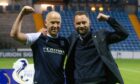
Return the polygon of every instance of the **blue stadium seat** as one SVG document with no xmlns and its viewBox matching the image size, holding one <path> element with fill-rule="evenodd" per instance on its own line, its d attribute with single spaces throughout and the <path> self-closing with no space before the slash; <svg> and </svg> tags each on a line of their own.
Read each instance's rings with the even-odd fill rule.
<svg viewBox="0 0 140 84">
<path fill-rule="evenodd" d="M 140 42 L 137 36 L 135 31 L 134 30 L 132 25 L 129 19 L 128 14 L 120 10 L 113 10 L 111 11 L 104 11 L 104 13 L 109 15 L 115 18 L 117 21 L 123 25 L 125 29 L 129 32 L 129 35 L 127 39 L 123 41 L 116 44 L 113 44 L 111 47 L 112 50 L 125 50 L 129 51 L 140 50 Z M 62 23 L 60 35 L 67 37 L 73 32 L 75 31 L 73 23 L 73 19 L 75 11 L 75 10 L 68 9 L 67 7 L 64 7 L 64 11 L 59 11 L 63 19 L 62 18 Z M 91 20 L 91 29 L 93 32 L 97 31 L 101 29 L 105 29 L 111 31 L 115 31 L 105 22 L 99 22 L 96 18 L 99 12 L 93 12 L 86 10 Z"/>
<path fill-rule="evenodd" d="M 48 6 L 47 9 L 47 11 L 52 11 L 52 7 L 50 6 Z"/>
<path fill-rule="evenodd" d="M 61 10 L 61 6 L 60 5 L 56 5 L 55 7 L 55 11 L 56 11 L 60 12 Z"/>
<path fill-rule="evenodd" d="M 21 5 L 17 4 L 15 4 L 14 7 L 14 11 L 19 12 L 21 9 Z"/>
<path fill-rule="evenodd" d="M 9 12 L 14 12 L 13 5 L 10 5 L 6 6 L 6 11 Z"/>
</svg>

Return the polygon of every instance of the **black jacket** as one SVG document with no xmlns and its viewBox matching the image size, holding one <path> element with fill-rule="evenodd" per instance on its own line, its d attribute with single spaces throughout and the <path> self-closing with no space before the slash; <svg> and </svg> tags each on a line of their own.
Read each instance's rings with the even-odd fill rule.
<svg viewBox="0 0 140 84">
<path fill-rule="evenodd" d="M 116 64 L 114 59 L 113 58 L 109 49 L 109 44 L 110 44 L 114 43 L 119 42 L 127 38 L 128 36 L 128 32 L 125 30 L 124 29 L 115 19 L 110 17 L 107 21 L 107 23 L 116 31 L 112 32 L 104 30 L 101 30 L 93 34 L 92 37 L 94 39 L 93 41 L 97 50 L 99 54 L 100 57 L 101 55 L 101 60 L 104 62 L 105 66 L 105 68 L 107 80 L 109 83 L 107 84 L 113 84 L 117 83 L 124 84 L 123 80 L 118 69 L 117 64 Z M 67 83 L 70 84 L 74 84 L 74 68 L 75 70 L 74 61 L 74 56 L 75 46 L 76 42 L 79 37 L 80 36 L 76 33 L 72 34 L 69 38 L 70 46 L 68 54 L 68 57 L 66 65 L 66 73 Z"/>
</svg>

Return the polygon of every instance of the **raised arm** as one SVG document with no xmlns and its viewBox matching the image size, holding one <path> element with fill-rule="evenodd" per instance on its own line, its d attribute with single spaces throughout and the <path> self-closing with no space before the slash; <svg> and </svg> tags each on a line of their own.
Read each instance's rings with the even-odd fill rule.
<svg viewBox="0 0 140 84">
<path fill-rule="evenodd" d="M 23 43 L 25 43 L 27 39 L 27 37 L 23 32 L 22 34 L 21 29 L 22 21 L 24 16 L 34 12 L 34 9 L 32 7 L 28 6 L 24 6 L 17 17 L 12 27 L 10 34 L 11 37 Z"/>
<path fill-rule="evenodd" d="M 128 33 L 123 27 L 122 25 L 118 23 L 115 19 L 109 16 L 102 13 L 99 13 L 99 15 L 97 17 L 98 20 L 101 21 L 107 21 L 107 23 L 116 31 L 112 32 L 106 32 L 106 37 L 107 43 L 111 44 L 109 43 L 115 43 L 123 40 L 127 38 L 129 34 Z"/>
</svg>

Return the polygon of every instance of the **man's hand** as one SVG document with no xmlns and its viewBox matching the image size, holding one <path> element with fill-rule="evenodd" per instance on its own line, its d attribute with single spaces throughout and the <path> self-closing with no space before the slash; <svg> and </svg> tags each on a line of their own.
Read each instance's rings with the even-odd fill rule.
<svg viewBox="0 0 140 84">
<path fill-rule="evenodd" d="M 47 29 L 46 28 L 42 28 L 38 31 L 41 32 L 45 37 L 47 34 Z"/>
<path fill-rule="evenodd" d="M 23 15 L 27 15 L 33 13 L 34 11 L 34 9 L 32 7 L 28 6 L 24 6 L 22 9 L 22 13 Z"/>
<path fill-rule="evenodd" d="M 97 17 L 98 20 L 100 21 L 104 21 L 108 20 L 110 16 L 108 15 L 102 14 L 104 13 L 99 13 Z"/>
</svg>

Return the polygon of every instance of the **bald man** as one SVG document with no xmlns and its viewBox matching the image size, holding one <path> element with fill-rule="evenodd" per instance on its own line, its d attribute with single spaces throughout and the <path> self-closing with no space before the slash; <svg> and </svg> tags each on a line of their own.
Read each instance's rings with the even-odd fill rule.
<svg viewBox="0 0 140 84">
<path fill-rule="evenodd" d="M 32 7 L 28 6 L 24 6 L 19 14 L 16 19 L 16 20 L 13 25 L 10 35 L 18 41 L 23 43 L 24 44 L 30 45 L 33 53 L 34 66 L 35 68 L 34 83 L 32 84 L 64 84 L 64 71 L 63 66 L 65 57 L 67 52 L 68 44 L 67 40 L 64 38 L 59 36 L 58 33 L 60 29 L 61 23 L 61 17 L 59 13 L 54 11 L 48 13 L 45 20 L 45 25 L 47 29 L 47 33 L 46 35 L 41 33 L 42 32 L 34 33 L 23 33 L 21 32 L 21 28 L 22 20 L 24 16 L 30 14 L 34 12 L 34 10 Z"/>
</svg>

